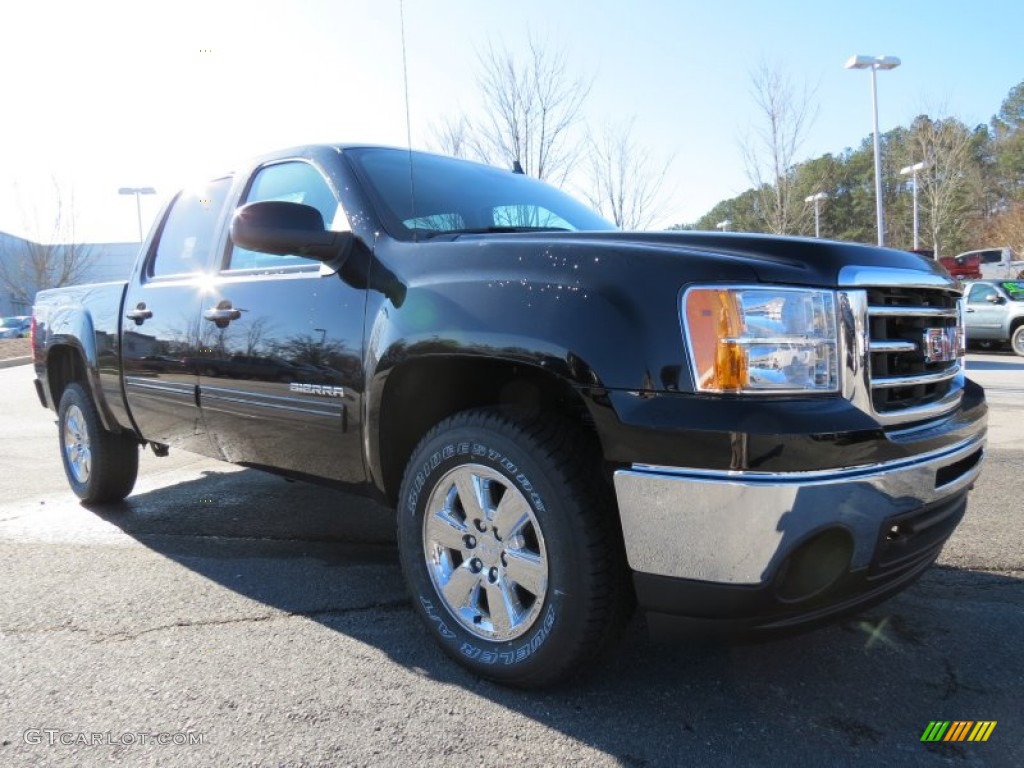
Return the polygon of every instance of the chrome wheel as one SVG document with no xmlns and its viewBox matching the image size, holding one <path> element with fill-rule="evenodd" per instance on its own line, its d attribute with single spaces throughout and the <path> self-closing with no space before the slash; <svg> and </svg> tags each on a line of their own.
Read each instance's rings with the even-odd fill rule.
<svg viewBox="0 0 1024 768">
<path fill-rule="evenodd" d="M 64 447 L 67 465 L 76 481 L 83 484 L 88 482 L 90 476 L 92 457 L 88 432 L 84 414 L 77 405 L 72 405 L 67 408 L 64 424 Z"/>
<path fill-rule="evenodd" d="M 1011 336 L 1010 343 L 1013 352 L 1019 356 L 1024 356 L 1024 325 L 1022 325 L 1017 327 Z"/>
<path fill-rule="evenodd" d="M 428 501 L 423 519 L 423 549 L 430 578 L 445 607 L 464 629 L 479 638 L 492 641 L 507 641 L 523 635 L 534 625 L 544 604 L 548 580 L 548 562 L 543 536 L 533 510 L 523 493 L 499 472 L 478 464 L 465 464 L 446 473 L 435 486 Z"/>
</svg>

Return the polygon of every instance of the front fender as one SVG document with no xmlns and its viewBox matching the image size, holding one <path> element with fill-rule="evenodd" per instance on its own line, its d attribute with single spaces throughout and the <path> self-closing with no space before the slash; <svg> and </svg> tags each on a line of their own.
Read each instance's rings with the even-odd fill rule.
<svg viewBox="0 0 1024 768">
<path fill-rule="evenodd" d="M 663 313 L 646 311 L 631 295 L 613 286 L 592 288 L 526 277 L 513 281 L 440 280 L 409 287 L 400 308 L 380 298 L 368 308 L 366 352 L 371 376 L 384 372 L 411 355 L 469 355 L 509 361 L 543 368 L 579 386 L 631 389 L 678 388 L 680 375 L 687 369 L 682 365 L 684 349 L 673 297 L 666 301 Z"/>
</svg>

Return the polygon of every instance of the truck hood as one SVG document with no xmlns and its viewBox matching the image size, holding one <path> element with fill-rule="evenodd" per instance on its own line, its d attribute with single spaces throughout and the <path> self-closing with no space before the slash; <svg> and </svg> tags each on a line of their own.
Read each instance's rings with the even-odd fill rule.
<svg viewBox="0 0 1024 768">
<path fill-rule="evenodd" d="M 672 261 L 685 260 L 692 274 L 703 272 L 713 264 L 715 273 L 723 279 L 743 279 L 752 273 L 759 282 L 793 284 L 823 287 L 837 287 L 840 270 L 850 266 L 905 269 L 948 278 L 948 274 L 937 262 L 914 253 L 892 249 L 820 239 L 732 233 L 688 232 L 546 232 L 542 234 L 459 235 L 452 238 L 460 242 L 474 241 L 492 244 L 503 250 L 505 245 L 520 244 L 544 245 L 553 252 L 583 248 L 609 256 L 628 259 L 635 269 L 661 266 L 674 272 Z"/>
</svg>

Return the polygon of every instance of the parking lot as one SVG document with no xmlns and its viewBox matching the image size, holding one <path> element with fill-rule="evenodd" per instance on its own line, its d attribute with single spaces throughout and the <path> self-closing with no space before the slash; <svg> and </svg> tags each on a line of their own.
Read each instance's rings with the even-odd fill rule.
<svg viewBox="0 0 1024 768">
<path fill-rule="evenodd" d="M 471 676 L 441 655 L 414 616 L 401 582 L 390 514 L 370 502 L 178 452 L 162 460 L 145 453 L 136 492 L 122 505 L 92 512 L 77 504 L 61 472 L 53 414 L 38 407 L 28 365 L 0 370 L 3 427 L 0 457 L 0 766 L 144 764 L 187 765 L 768 765 L 1024 765 L 1024 524 L 1021 471 L 1024 461 L 1024 359 L 1008 354 L 971 354 L 970 373 L 988 389 L 991 409 L 988 461 L 964 521 L 935 566 L 910 591 L 841 625 L 773 643 L 736 646 L 654 645 L 638 615 L 620 646 L 583 680 L 543 693 L 509 691 Z M 998 721 L 986 743 L 921 743 L 922 732 L 932 720 Z"/>
</svg>

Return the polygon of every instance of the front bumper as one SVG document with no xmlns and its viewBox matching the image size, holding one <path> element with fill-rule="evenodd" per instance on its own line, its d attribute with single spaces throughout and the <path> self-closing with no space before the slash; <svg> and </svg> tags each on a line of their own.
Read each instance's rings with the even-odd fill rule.
<svg viewBox="0 0 1024 768">
<path fill-rule="evenodd" d="M 627 555 L 641 606 L 653 615 L 652 626 L 669 623 L 721 628 L 732 632 L 811 625 L 884 599 L 908 584 L 936 558 L 965 511 L 967 493 L 980 473 L 985 440 L 982 432 L 943 449 L 910 458 L 851 468 L 787 473 L 715 471 L 640 465 L 617 471 L 614 476 Z"/>
</svg>

